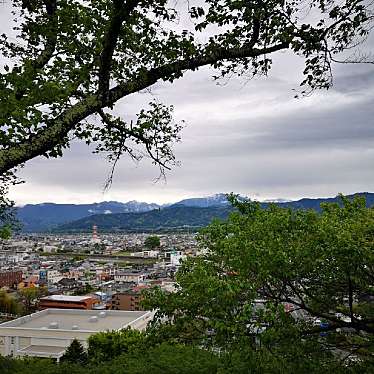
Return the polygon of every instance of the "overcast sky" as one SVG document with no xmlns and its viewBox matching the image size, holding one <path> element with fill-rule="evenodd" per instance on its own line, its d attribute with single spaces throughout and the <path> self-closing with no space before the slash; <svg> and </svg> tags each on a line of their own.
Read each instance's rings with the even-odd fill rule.
<svg viewBox="0 0 374 374">
<path fill-rule="evenodd" d="M 43 202 L 76 203 L 110 200 L 124 201 L 133 200 L 162 203 L 175 201 L 189 197 L 204 196 L 220 192 L 236 192 L 258 199 L 316 197 L 333 196 L 340 192 L 347 194 L 360 191 L 374 192 L 374 65 L 339 65 L 334 68 L 334 89 L 314 93 L 310 98 L 294 99 L 294 92 L 301 80 L 302 61 L 286 53 L 279 53 L 275 56 L 274 67 L 269 77 L 247 81 L 240 79 L 233 79 L 223 86 L 217 86 L 212 79 L 213 70 L 203 69 L 198 72 L 188 73 L 180 80 L 172 84 L 162 83 L 153 87 L 153 95 L 163 103 L 175 105 L 175 119 L 186 121 L 186 126 L 182 133 L 182 142 L 175 145 L 175 154 L 181 165 L 167 173 L 167 181 L 153 182 L 158 175 L 158 169 L 146 160 L 137 165 L 125 158 L 117 167 L 114 182 L 110 190 L 103 194 L 103 187 L 110 168 L 103 156 L 93 155 L 87 146 L 74 143 L 61 160 L 48 160 L 39 158 L 27 163 L 21 175 L 27 183 L 12 190 L 11 196 L 19 204 Z M 117 107 L 117 111 L 125 113 L 136 113 L 139 107 L 153 98 L 148 94 L 140 93 L 125 99 Z M 9 14 L 4 6 L 0 4 L 0 34 L 10 29 Z"/>
</svg>

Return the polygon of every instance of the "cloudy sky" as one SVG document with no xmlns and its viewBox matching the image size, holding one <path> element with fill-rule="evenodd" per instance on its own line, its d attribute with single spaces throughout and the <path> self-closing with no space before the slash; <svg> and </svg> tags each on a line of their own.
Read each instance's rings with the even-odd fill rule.
<svg viewBox="0 0 374 374">
<path fill-rule="evenodd" d="M 116 170 L 114 182 L 110 190 L 104 193 L 103 188 L 110 167 L 102 156 L 93 155 L 87 146 L 75 142 L 62 159 L 50 160 L 39 158 L 27 163 L 21 175 L 27 182 L 11 191 L 11 196 L 19 204 L 43 202 L 47 201 L 77 203 L 110 200 L 126 201 L 133 200 L 162 203 L 175 201 L 188 197 L 204 196 L 220 192 L 235 192 L 259 199 L 281 198 L 294 199 L 305 197 L 333 196 L 340 192 L 347 194 L 360 191 L 374 191 L 374 65 L 339 65 L 334 67 L 334 88 L 328 91 L 318 92 L 307 98 L 295 99 L 293 89 L 297 89 L 301 80 L 302 60 L 287 53 L 278 53 L 274 60 L 274 67 L 269 77 L 248 81 L 241 79 L 233 79 L 223 86 L 217 86 L 211 77 L 213 73 L 209 68 L 188 74 L 173 84 L 162 83 L 153 87 L 152 95 L 164 103 L 175 105 L 175 119 L 186 121 L 186 126 L 182 133 L 182 142 L 175 145 L 175 154 L 181 165 L 167 173 L 167 180 L 154 183 L 159 171 L 147 159 L 138 164 L 126 159 L 121 161 Z M 152 98 L 149 94 L 139 93 L 125 99 L 117 106 L 117 110 L 124 113 L 135 112 Z M 10 15 L 0 3 L 0 34 L 10 28 Z M 369 42 L 367 49 L 374 43 Z"/>
</svg>

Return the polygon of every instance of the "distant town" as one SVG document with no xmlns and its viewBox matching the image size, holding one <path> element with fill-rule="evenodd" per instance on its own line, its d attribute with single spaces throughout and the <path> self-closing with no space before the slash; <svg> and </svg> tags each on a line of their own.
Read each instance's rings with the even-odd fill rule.
<svg viewBox="0 0 374 374">
<path fill-rule="evenodd" d="M 0 292 L 1 322 L 12 321 L 24 315 L 28 315 L 51 308 L 81 311 L 85 310 L 98 311 L 120 311 L 135 312 L 142 311 L 141 292 L 146 288 L 157 286 L 172 293 L 175 287 L 174 276 L 182 260 L 188 256 L 194 256 L 199 252 L 194 233 L 171 233 L 162 235 L 136 234 L 100 234 L 98 226 L 93 225 L 91 234 L 60 235 L 42 234 L 23 234 L 1 242 L 0 259 Z M 14 354 L 10 344 L 4 344 L 2 354 Z M 18 345 L 16 349 L 19 355 L 19 351 L 22 347 Z M 34 355 L 44 357 L 44 353 Z M 47 354 L 48 358 L 57 356 Z"/>
</svg>

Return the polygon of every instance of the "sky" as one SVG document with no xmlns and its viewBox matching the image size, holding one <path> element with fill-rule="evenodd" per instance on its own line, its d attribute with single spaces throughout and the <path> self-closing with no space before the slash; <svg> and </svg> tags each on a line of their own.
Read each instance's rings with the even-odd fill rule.
<svg viewBox="0 0 374 374">
<path fill-rule="evenodd" d="M 121 101 L 116 107 L 117 113 L 133 113 L 155 97 L 163 103 L 175 106 L 175 121 L 185 120 L 186 125 L 182 132 L 182 142 L 175 145 L 174 152 L 181 165 L 166 173 L 166 181 L 155 181 L 159 175 L 158 170 L 148 159 L 137 164 L 125 158 L 118 164 L 112 186 L 106 192 L 103 188 L 111 167 L 103 156 L 91 154 L 92 149 L 81 143 L 73 143 L 61 159 L 51 159 L 37 158 L 27 163 L 20 175 L 27 182 L 12 189 L 10 196 L 19 204 L 48 202 L 65 203 L 88 203 L 109 200 L 124 201 L 134 200 L 161 203 L 175 202 L 184 198 L 204 196 L 224 192 L 236 192 L 259 200 L 283 198 L 287 199 L 334 196 L 340 192 L 346 194 L 365 191 L 374 192 L 374 73 L 374 65 L 334 65 L 334 85 L 332 89 L 313 93 L 310 97 L 294 99 L 295 91 L 302 79 L 303 61 L 287 52 L 279 52 L 274 57 L 274 66 L 268 77 L 248 80 L 241 78 L 235 78 L 218 86 L 212 79 L 214 72 L 206 67 L 197 72 L 190 72 L 174 83 L 158 83 L 152 89 L 152 93 L 138 93 Z M 6 5 L 0 5 L 0 33 L 8 31 L 11 24 Z M 374 50 L 374 42 L 370 40 L 364 48 L 368 51 Z"/>
</svg>

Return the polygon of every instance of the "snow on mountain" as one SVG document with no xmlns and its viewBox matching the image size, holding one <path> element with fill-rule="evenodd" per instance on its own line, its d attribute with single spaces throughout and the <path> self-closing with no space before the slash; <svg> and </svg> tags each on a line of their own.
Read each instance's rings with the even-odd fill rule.
<svg viewBox="0 0 374 374">
<path fill-rule="evenodd" d="M 221 206 L 229 204 L 227 200 L 226 194 L 221 193 L 209 196 L 200 198 L 191 198 L 182 200 L 170 206 L 173 206 L 171 207 L 178 206 L 182 206 L 180 205 L 191 207 L 204 207 Z"/>
</svg>

